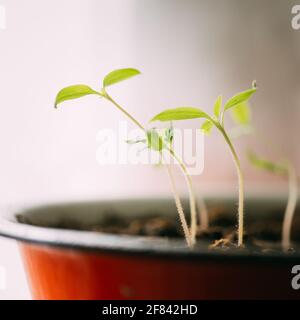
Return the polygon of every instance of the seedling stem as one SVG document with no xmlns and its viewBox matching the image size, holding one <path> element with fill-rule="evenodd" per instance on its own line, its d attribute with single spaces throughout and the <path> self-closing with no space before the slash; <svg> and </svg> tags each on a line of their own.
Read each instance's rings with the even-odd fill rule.
<svg viewBox="0 0 300 320">
<path fill-rule="evenodd" d="M 214 107 L 214 114 L 211 116 L 201 109 L 190 107 L 180 107 L 173 109 L 168 109 L 154 116 L 151 120 L 151 122 L 156 121 L 173 121 L 178 120 L 201 119 L 205 119 L 205 122 L 201 125 L 201 130 L 208 135 L 215 126 L 221 133 L 230 149 L 237 172 L 238 178 L 239 195 L 238 208 L 238 246 L 243 246 L 244 220 L 244 181 L 239 158 L 231 141 L 224 127 L 224 115 L 227 110 L 239 107 L 244 103 L 246 103 L 249 99 L 257 90 L 255 81 L 253 83 L 252 88 L 243 92 L 237 94 L 231 98 L 223 106 L 222 101 L 222 96 L 219 96 L 216 100 Z"/>
<path fill-rule="evenodd" d="M 174 160 L 178 163 L 181 170 L 184 175 L 187 184 L 190 204 L 191 222 L 191 226 L 189 231 L 184 214 L 182 205 L 175 186 L 175 181 L 172 172 L 168 166 L 167 167 L 170 178 L 176 205 L 187 243 L 191 247 L 196 243 L 197 220 L 196 205 L 192 181 L 190 174 L 184 163 L 175 153 L 171 145 L 165 145 L 158 133 L 154 130 L 148 130 L 137 120 L 120 105 L 107 93 L 106 88 L 121 81 L 128 79 L 141 73 L 137 69 L 129 68 L 125 68 L 112 71 L 103 79 L 103 86 L 101 90 L 97 91 L 88 86 L 83 84 L 75 85 L 63 88 L 57 95 L 55 103 L 55 107 L 64 101 L 76 99 L 89 95 L 96 95 L 105 99 L 111 103 L 127 117 L 139 128 L 144 132 L 148 141 L 148 147 L 159 152 L 161 156 L 164 149 L 168 151 Z M 203 202 L 200 202 L 202 228 L 207 228 L 208 226 L 207 210 Z M 153 133 L 155 137 L 151 137 Z"/>
<path fill-rule="evenodd" d="M 291 230 L 293 218 L 296 207 L 298 195 L 297 175 L 293 166 L 289 164 L 287 174 L 288 174 L 289 186 L 289 193 L 288 202 L 285 213 L 284 218 L 282 233 L 282 246 L 284 250 L 286 250 L 290 249 L 291 245 Z"/>
<path fill-rule="evenodd" d="M 238 178 L 239 195 L 238 208 L 238 246 L 242 246 L 243 244 L 244 222 L 244 183 L 243 174 L 241 168 L 240 161 L 234 147 L 223 126 L 217 123 L 215 123 L 216 127 L 219 129 L 228 145 L 232 155 L 237 172 Z"/>
<path fill-rule="evenodd" d="M 178 163 L 181 170 L 185 178 L 187 185 L 188 189 L 190 206 L 191 216 L 191 225 L 190 232 L 187 233 L 186 225 L 187 225 L 185 217 L 183 213 L 183 208 L 179 199 L 178 193 L 174 187 L 174 177 L 171 182 L 173 190 L 176 205 L 180 218 L 181 223 L 183 228 L 186 240 L 188 245 L 192 247 L 195 243 L 197 227 L 197 220 L 196 205 L 194 193 L 192 180 L 187 168 L 183 162 L 170 146 L 166 148 L 166 149 L 177 163 Z M 103 89 L 103 97 L 105 98 L 113 104 L 131 120 L 135 124 L 142 130 L 146 133 L 146 130 L 140 122 L 138 121 L 123 108 Z M 172 172 L 168 169 L 168 173 L 171 178 Z M 206 224 L 207 219 L 206 217 L 203 219 Z M 188 241 L 188 234 L 190 239 Z M 203 227 L 205 228 L 205 224 Z"/>
</svg>

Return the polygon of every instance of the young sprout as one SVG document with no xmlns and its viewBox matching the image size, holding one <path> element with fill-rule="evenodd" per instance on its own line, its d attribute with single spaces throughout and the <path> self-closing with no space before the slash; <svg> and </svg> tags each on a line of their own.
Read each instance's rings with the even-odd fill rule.
<svg viewBox="0 0 300 320">
<path fill-rule="evenodd" d="M 291 163 L 287 161 L 279 163 L 272 162 L 272 161 L 261 158 L 253 152 L 248 152 L 248 158 L 252 165 L 257 168 L 282 176 L 287 177 L 289 184 L 289 193 L 288 200 L 284 216 L 282 231 L 282 246 L 283 250 L 288 250 L 291 245 L 291 230 L 293 218 L 295 211 L 297 203 L 298 196 L 297 195 L 298 191 L 297 178 L 296 174 L 295 169 Z M 236 107 L 232 109 L 231 115 L 233 120 L 238 126 L 234 128 L 231 132 L 231 137 L 238 137 L 242 135 L 255 134 L 256 132 L 255 128 L 250 124 L 251 120 L 251 110 L 247 101 L 240 104 Z"/>
<path fill-rule="evenodd" d="M 215 101 L 213 115 L 211 116 L 202 110 L 197 108 L 189 107 L 181 107 L 173 109 L 168 109 L 158 114 L 152 118 L 151 122 L 156 121 L 171 121 L 192 119 L 196 119 L 200 118 L 205 120 L 201 127 L 201 129 L 204 133 L 209 134 L 214 126 L 217 128 L 225 140 L 232 155 L 237 172 L 238 177 L 239 193 L 238 218 L 238 246 L 243 246 L 244 218 L 244 186 L 243 175 L 239 158 L 230 138 L 224 126 L 224 117 L 226 112 L 248 101 L 252 95 L 256 92 L 256 84 L 253 82 L 252 88 L 243 92 L 237 94 L 231 98 L 223 105 L 222 102 L 222 96 L 219 96 Z"/>
<path fill-rule="evenodd" d="M 297 203 L 298 194 L 298 190 L 297 177 L 295 169 L 292 164 L 288 162 L 276 163 L 259 157 L 253 152 L 248 152 L 248 158 L 252 165 L 255 167 L 287 178 L 289 183 L 289 192 L 287 204 L 284 215 L 284 218 L 282 230 L 282 247 L 285 251 L 291 248 L 291 231 L 292 223 Z"/>
<path fill-rule="evenodd" d="M 170 127 L 163 130 L 161 137 L 163 145 L 163 149 L 167 150 L 169 153 L 178 164 L 185 178 L 187 184 L 189 195 L 190 208 L 191 214 L 191 228 L 190 235 L 192 247 L 196 242 L 197 223 L 197 219 L 196 206 L 199 210 L 200 229 L 207 230 L 209 226 L 208 211 L 204 200 L 200 197 L 196 198 L 194 195 L 195 194 L 191 177 L 188 170 L 183 162 L 180 158 L 175 152 L 173 147 L 174 133 L 173 127 L 172 122 Z M 172 171 L 170 166 L 167 166 L 167 168 L 170 179 L 171 184 L 174 194 L 177 193 L 175 187 L 173 183 L 174 179 L 171 177 Z M 161 155 L 161 159 L 166 163 L 162 154 Z"/>
<path fill-rule="evenodd" d="M 111 103 L 128 118 L 140 129 L 145 133 L 145 139 L 142 139 L 138 142 L 145 142 L 148 148 L 156 151 L 162 154 L 163 150 L 167 150 L 170 154 L 179 164 L 180 168 L 183 173 L 186 180 L 189 192 L 191 217 L 191 228 L 188 227 L 181 202 L 177 192 L 172 172 L 167 164 L 168 173 L 170 177 L 171 184 L 174 195 L 176 207 L 178 211 L 187 244 L 190 248 L 195 244 L 196 230 L 196 206 L 192 183 L 191 178 L 185 165 L 175 153 L 170 143 L 166 143 L 159 133 L 154 129 L 148 130 L 136 119 L 111 97 L 107 92 L 107 88 L 112 85 L 140 74 L 138 70 L 131 68 L 124 69 L 120 69 L 113 71 L 106 76 L 103 81 L 103 85 L 100 91 L 95 90 L 88 86 L 83 84 L 70 86 L 63 89 L 57 94 L 55 105 L 56 108 L 62 102 L 79 98 L 89 95 L 96 95 L 105 99 Z M 130 140 L 129 143 L 133 143 Z"/>
</svg>

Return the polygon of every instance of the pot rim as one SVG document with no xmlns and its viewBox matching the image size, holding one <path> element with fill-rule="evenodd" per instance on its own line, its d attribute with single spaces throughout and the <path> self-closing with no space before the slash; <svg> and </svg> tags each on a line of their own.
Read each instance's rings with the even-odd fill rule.
<svg viewBox="0 0 300 320">
<path fill-rule="evenodd" d="M 21 206 L 3 209 L 0 214 L 0 236 L 16 240 L 22 243 L 28 243 L 64 249 L 70 249 L 84 251 L 100 252 L 118 254 L 152 256 L 174 258 L 210 260 L 224 260 L 228 261 L 235 260 L 250 262 L 286 262 L 299 261 L 300 257 L 299 250 L 293 253 L 273 252 L 263 253 L 250 247 L 246 249 L 230 249 L 224 250 L 220 249 L 212 250 L 208 248 L 209 241 L 199 240 L 196 249 L 188 249 L 184 240 L 155 237 L 124 235 L 120 235 L 91 231 L 72 230 L 35 226 L 19 222 L 16 218 L 17 214 L 27 214 L 34 211 L 41 215 L 40 210 L 63 208 L 92 205 L 106 205 L 112 202 L 102 201 L 70 202 L 50 204 L 35 206 Z M 170 199 L 125 199 L 112 201 L 119 206 L 129 205 L 134 206 L 138 204 L 147 206 L 151 201 L 160 204 L 170 203 Z"/>
</svg>

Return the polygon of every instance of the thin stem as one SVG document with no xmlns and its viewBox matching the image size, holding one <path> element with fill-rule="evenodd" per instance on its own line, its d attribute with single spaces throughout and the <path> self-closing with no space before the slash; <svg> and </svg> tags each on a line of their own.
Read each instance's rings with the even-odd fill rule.
<svg viewBox="0 0 300 320">
<path fill-rule="evenodd" d="M 244 222 L 244 183 L 243 176 L 239 159 L 233 145 L 230 140 L 226 132 L 222 126 L 219 123 L 215 122 L 216 127 L 219 129 L 226 141 L 230 149 L 235 165 L 237 171 L 239 188 L 239 195 L 238 216 L 238 246 L 242 246 L 243 244 Z"/>
<path fill-rule="evenodd" d="M 194 245 L 196 241 L 197 222 L 196 205 L 194 193 L 192 180 L 187 168 L 183 162 L 177 155 L 172 148 L 167 148 L 167 149 L 173 158 L 177 161 L 182 172 L 185 178 L 188 188 L 189 198 L 190 202 L 191 220 L 191 239 L 192 245 Z"/>
<path fill-rule="evenodd" d="M 170 183 L 172 188 L 173 194 L 175 201 L 176 207 L 179 215 L 180 221 L 184 234 L 188 247 L 192 247 L 191 235 L 188 226 L 185 216 L 184 212 L 176 186 L 174 177 L 170 165 L 169 165 L 165 163 L 165 167 L 167 168 L 167 171 L 169 178 Z"/>
<path fill-rule="evenodd" d="M 196 224 L 195 203 L 190 176 L 189 176 L 184 164 L 179 158 L 176 158 L 181 167 L 183 171 L 188 184 L 189 191 L 190 197 L 191 215 L 192 215 L 191 239 L 189 238 L 188 242 L 188 246 L 192 247 L 195 243 L 196 229 Z M 146 133 L 147 132 L 143 125 L 132 116 L 116 102 L 113 98 L 108 95 L 106 91 L 103 90 L 102 95 L 105 98 L 113 104 L 123 113 L 135 124 L 142 130 Z M 172 180 L 171 182 L 172 186 L 176 205 L 177 211 L 179 207 L 178 213 L 181 221 L 184 216 L 183 207 L 181 203 L 180 199 L 177 195 L 176 187 L 174 190 L 175 183 L 171 172 Z M 190 234 L 188 230 L 185 230 L 184 224 L 183 226 L 185 236 L 187 240 L 187 234 Z M 176 157 L 175 153 L 170 151 L 170 149 L 168 149 L 170 153 L 173 157 Z"/>
<path fill-rule="evenodd" d="M 294 214 L 296 207 L 298 196 L 298 192 L 297 175 L 293 166 L 289 164 L 288 170 L 289 190 L 289 194 L 287 206 L 285 211 L 284 218 L 282 233 L 282 246 L 285 251 L 289 249 L 291 244 L 291 230 L 292 222 Z"/>
<path fill-rule="evenodd" d="M 199 225 L 200 229 L 205 230 L 207 230 L 209 226 L 209 221 L 208 212 L 205 201 L 204 201 L 202 197 L 194 197 L 196 204 L 196 206 L 199 212 L 199 218 L 200 222 Z M 188 174 L 188 170 L 182 160 L 177 162 L 181 163 L 181 167 L 183 171 L 183 172 L 185 176 L 187 172 Z M 192 184 L 191 187 L 193 195 L 195 194 Z M 173 148 L 173 144 L 171 144 L 170 147 L 171 150 L 175 150 Z M 197 226 L 196 225 L 194 226 L 195 230 L 195 236 L 196 234 L 196 230 Z M 174 154 L 178 160 L 180 160 L 178 156 Z M 196 217 L 195 219 L 195 224 L 197 224 Z M 192 183 L 192 178 L 191 180 L 191 185 Z M 171 153 L 169 149 L 170 155 Z"/>
<path fill-rule="evenodd" d="M 225 113 L 224 109 L 221 113 L 221 118 L 220 116 L 221 120 L 220 118 L 220 123 L 223 129 L 224 127 L 224 117 Z"/>
<path fill-rule="evenodd" d="M 114 100 L 105 92 L 104 91 L 104 96 L 106 99 L 112 103 L 123 113 L 135 124 L 142 130 L 145 132 L 146 132 L 146 130 L 140 122 L 138 121 L 132 116 L 124 109 Z"/>
<path fill-rule="evenodd" d="M 201 230 L 207 230 L 209 227 L 209 219 L 207 207 L 205 202 L 202 197 L 196 197 L 196 204 L 199 211 L 200 227 Z"/>
</svg>

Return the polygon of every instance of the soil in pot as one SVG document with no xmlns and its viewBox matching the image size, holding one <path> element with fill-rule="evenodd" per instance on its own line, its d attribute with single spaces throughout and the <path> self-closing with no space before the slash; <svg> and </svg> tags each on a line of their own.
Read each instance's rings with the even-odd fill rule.
<svg viewBox="0 0 300 320">
<path fill-rule="evenodd" d="M 114 234 L 130 235 L 154 237 L 183 238 L 183 233 L 179 222 L 176 216 L 162 216 L 155 212 L 150 212 L 142 216 L 126 217 L 117 212 L 107 212 L 97 224 L 86 224 L 80 223 L 76 220 L 66 220 L 60 219 L 51 224 L 44 225 L 49 228 L 90 231 Z M 247 222 L 245 236 L 245 246 L 249 246 L 254 247 L 263 252 L 274 251 L 281 251 L 280 244 L 283 218 L 280 210 L 267 213 L 263 218 Z M 198 240 L 206 240 L 212 249 L 220 248 L 225 249 L 236 247 L 237 238 L 236 223 L 236 217 L 224 207 L 223 206 L 210 208 L 210 226 L 208 230 L 198 230 L 197 235 Z M 289 254 L 299 250 L 300 242 L 300 213 L 296 211 L 292 229 L 292 236 L 293 248 L 290 249 Z M 17 218 L 19 222 L 36 226 L 43 226 L 42 222 L 36 220 L 32 221 L 29 217 L 18 215 Z M 250 212 L 248 216 L 253 216 Z"/>
</svg>

